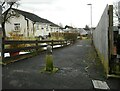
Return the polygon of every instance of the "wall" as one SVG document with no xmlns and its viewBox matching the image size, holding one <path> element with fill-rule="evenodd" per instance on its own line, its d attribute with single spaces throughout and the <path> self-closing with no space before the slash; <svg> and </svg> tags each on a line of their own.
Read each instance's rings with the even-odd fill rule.
<svg viewBox="0 0 120 91">
<path fill-rule="evenodd" d="M 34 30 L 35 24 L 34 23 L 33 23 L 34 22 L 29 19 L 24 17 L 23 15 L 19 14 L 19 17 L 13 16 L 10 18 L 9 18 L 8 22 L 5 23 L 6 36 L 10 37 L 10 34 L 9 33 L 15 30 L 14 27 L 14 23 L 20 23 L 20 32 L 18 33 L 23 34 L 24 37 L 34 37 L 35 36 L 33 32 L 33 30 L 36 32 L 35 28 Z M 27 20 L 28 22 L 28 28 L 27 25 Z M 34 28 L 33 25 L 33 24 L 34 24 Z M 10 12 L 11 12 L 11 11 L 10 10 Z"/>
<path fill-rule="evenodd" d="M 28 18 L 29 26 L 29 27 L 26 31 L 27 34 L 28 32 L 27 37 L 29 36 L 30 37 L 34 37 L 35 35 L 36 34 L 32 32 L 34 31 L 35 32 L 36 31 L 34 27 L 35 27 L 35 26 L 34 22 L 29 19 Z"/>
<path fill-rule="evenodd" d="M 99 56 L 100 57 L 105 68 L 106 73 L 108 73 L 109 68 L 108 65 L 108 35 L 109 21 L 109 17 L 108 12 L 109 6 L 107 5 L 104 11 L 98 24 L 96 28 L 93 32 L 93 40 L 94 44 Z"/>
<path fill-rule="evenodd" d="M 51 27 L 49 23 L 36 23 L 35 26 L 36 31 L 35 36 L 44 36 L 49 35 L 49 33 L 60 31 L 58 32 L 62 32 L 61 28 L 60 30 L 59 27 L 52 26 Z M 38 30 L 37 27 L 37 26 L 39 26 Z"/>
<path fill-rule="evenodd" d="M 50 26 L 46 23 L 36 23 L 35 26 L 35 31 L 36 29 L 35 36 L 45 36 L 49 34 L 49 30 L 50 30 L 48 26 Z M 37 27 L 38 25 L 38 29 Z M 47 30 L 47 28 L 48 28 L 48 29 Z"/>
<path fill-rule="evenodd" d="M 27 29 L 26 25 L 27 27 L 27 23 L 25 19 L 24 20 L 24 16 L 20 15 L 19 17 L 15 17 L 15 16 L 10 18 L 8 21 L 8 22 L 5 23 L 5 26 L 6 36 L 10 37 L 9 33 L 13 31 L 14 31 L 14 23 L 20 23 L 20 29 L 22 32 L 20 32 L 25 34 L 25 35 L 27 34 L 22 31 L 26 31 Z"/>
</svg>

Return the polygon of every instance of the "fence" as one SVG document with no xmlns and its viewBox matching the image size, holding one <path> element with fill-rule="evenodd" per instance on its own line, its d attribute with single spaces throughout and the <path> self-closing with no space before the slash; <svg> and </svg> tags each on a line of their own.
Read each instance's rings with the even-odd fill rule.
<svg viewBox="0 0 120 91">
<path fill-rule="evenodd" d="M 26 58 L 36 55 L 46 50 L 46 48 L 48 44 L 52 46 L 53 49 L 58 47 L 55 46 L 63 47 L 71 44 L 73 42 L 69 40 L 5 40 L 3 37 L 2 42 L 2 55 L 3 63 L 8 63 L 12 62 Z M 30 53 L 18 55 L 13 54 L 15 55 L 13 55 L 11 54 L 19 52 L 22 51 L 26 51 Z M 9 53 L 12 55 L 9 57 L 5 57 L 5 53 Z"/>
<path fill-rule="evenodd" d="M 108 75 L 110 70 L 110 66 L 109 61 L 111 60 L 112 50 L 113 44 L 112 46 L 113 42 L 113 36 L 112 34 L 113 30 L 112 32 L 113 22 L 113 6 L 111 5 L 107 6 L 109 5 L 107 5 L 104 11 L 98 24 L 96 28 L 93 32 L 93 42 L 98 54 L 101 59 L 105 69 L 106 74 Z"/>
</svg>

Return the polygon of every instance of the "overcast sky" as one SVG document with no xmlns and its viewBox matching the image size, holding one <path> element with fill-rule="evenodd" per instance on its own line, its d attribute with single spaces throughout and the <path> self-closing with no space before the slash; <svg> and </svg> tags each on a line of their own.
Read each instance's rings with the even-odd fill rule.
<svg viewBox="0 0 120 91">
<path fill-rule="evenodd" d="M 49 20 L 57 24 L 62 23 L 64 27 L 66 25 L 71 25 L 75 27 L 85 27 L 85 25 L 89 25 L 90 27 L 90 6 L 86 4 L 92 3 L 90 4 L 92 4 L 92 18 L 93 16 L 92 23 L 93 23 L 92 26 L 95 27 L 98 23 L 103 12 L 107 4 L 114 4 L 112 3 L 119 0 L 20 0 L 20 4 L 19 9 L 21 9 L 35 14 L 41 17 Z"/>
</svg>

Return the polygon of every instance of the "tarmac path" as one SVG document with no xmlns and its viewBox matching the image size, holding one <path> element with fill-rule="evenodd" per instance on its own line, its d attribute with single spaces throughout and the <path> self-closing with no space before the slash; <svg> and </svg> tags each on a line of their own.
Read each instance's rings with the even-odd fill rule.
<svg viewBox="0 0 120 91">
<path fill-rule="evenodd" d="M 110 88 L 112 87 L 114 89 L 119 87 L 119 82 L 115 84 L 115 86 L 112 85 L 114 84 L 110 81 L 112 80 L 108 81 L 106 80 L 102 65 L 99 58 L 97 56 L 95 52 L 95 49 L 91 45 L 91 41 L 89 40 L 78 40 L 75 44 L 62 48 L 53 50 L 53 52 L 54 66 L 59 68 L 59 71 L 55 73 L 49 74 L 51 73 L 40 73 L 40 71 L 45 65 L 45 57 L 46 53 L 44 52 L 37 56 L 16 62 L 3 67 L 2 69 L 3 73 L 3 78 L 2 76 L 3 84 L 3 89 L 93 89 L 93 87 L 92 80 L 94 79 L 101 80 L 109 82 Z M 111 81 L 115 81 L 115 82 L 117 81 L 113 80 Z"/>
</svg>

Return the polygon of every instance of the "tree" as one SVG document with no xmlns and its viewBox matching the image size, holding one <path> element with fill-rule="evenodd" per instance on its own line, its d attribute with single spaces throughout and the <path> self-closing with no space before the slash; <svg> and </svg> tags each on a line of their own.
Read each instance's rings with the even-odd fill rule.
<svg viewBox="0 0 120 91">
<path fill-rule="evenodd" d="M 66 25 L 65 27 L 66 28 L 64 29 L 69 28 L 73 29 L 73 27 L 71 26 Z"/>
<path fill-rule="evenodd" d="M 120 7 L 118 7 L 118 2 L 120 5 L 120 1 L 119 0 L 113 3 L 113 15 L 114 23 L 113 21 L 114 25 L 118 25 L 120 22 L 120 9 L 119 11 Z"/>
<path fill-rule="evenodd" d="M 5 23 L 13 15 L 9 14 L 9 12 L 13 6 L 17 6 L 18 7 L 19 4 L 18 2 L 19 0 L 3 0 L 3 1 L 0 1 L 1 5 L 2 5 L 2 8 L 4 12 L 3 12 L 3 14 L 2 14 L 2 24 L 1 25 L 2 25 L 3 37 L 6 37 L 6 32 L 5 32 Z M 9 15 L 8 15 L 9 14 Z"/>
<path fill-rule="evenodd" d="M 85 27 L 86 30 L 90 30 L 89 26 L 87 24 Z"/>
<path fill-rule="evenodd" d="M 57 24 L 62 28 L 63 28 L 63 24 L 61 23 Z"/>
</svg>

